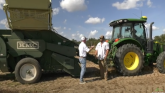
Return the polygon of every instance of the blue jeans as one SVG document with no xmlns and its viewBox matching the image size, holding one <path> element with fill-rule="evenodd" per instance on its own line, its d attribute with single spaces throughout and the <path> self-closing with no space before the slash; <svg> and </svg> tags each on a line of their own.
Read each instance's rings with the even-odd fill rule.
<svg viewBox="0 0 165 93">
<path fill-rule="evenodd" d="M 83 82 L 83 78 L 86 71 L 86 58 L 79 58 L 79 60 L 81 64 L 81 69 L 80 78 L 80 82 Z"/>
</svg>

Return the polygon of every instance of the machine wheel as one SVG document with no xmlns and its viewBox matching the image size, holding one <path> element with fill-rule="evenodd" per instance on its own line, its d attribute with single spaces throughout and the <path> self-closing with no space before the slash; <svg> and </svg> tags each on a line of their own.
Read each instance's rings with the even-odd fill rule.
<svg viewBox="0 0 165 93">
<path fill-rule="evenodd" d="M 165 73 L 165 51 L 161 53 L 160 53 L 158 57 L 157 56 L 156 64 L 157 68 L 160 73 Z"/>
<path fill-rule="evenodd" d="M 125 77 L 126 75 L 129 76 L 138 75 L 141 70 L 143 67 L 144 59 L 143 61 L 144 57 L 141 51 L 136 45 L 132 44 L 126 44 L 122 46 L 118 48 L 118 49 L 115 56 L 115 63 L 117 67 L 118 72 L 124 75 Z"/>
<path fill-rule="evenodd" d="M 15 68 L 15 76 L 17 80 L 18 81 L 23 84 L 30 84 L 38 82 L 41 76 L 41 69 L 39 64 L 38 61 L 32 58 L 24 58 L 18 62 Z"/>
</svg>

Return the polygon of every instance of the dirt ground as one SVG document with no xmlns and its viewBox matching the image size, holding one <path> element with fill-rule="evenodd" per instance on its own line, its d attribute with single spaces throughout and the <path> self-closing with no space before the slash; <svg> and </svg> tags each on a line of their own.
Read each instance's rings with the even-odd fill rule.
<svg viewBox="0 0 165 93">
<path fill-rule="evenodd" d="M 88 62 L 87 65 L 87 71 L 85 75 L 85 79 L 87 82 L 86 84 L 82 85 L 79 84 L 79 78 L 74 78 L 69 75 L 65 73 L 61 73 L 45 74 L 42 77 L 39 83 L 28 85 L 23 85 L 16 81 L 12 78 L 7 77 L 1 74 L 0 77 L 0 93 L 148 93 L 157 92 L 157 93 L 159 92 L 155 90 L 158 88 L 163 91 L 160 93 L 165 93 L 165 74 L 160 74 L 156 68 L 154 67 L 146 67 L 144 68 L 142 73 L 138 76 L 124 77 L 118 74 L 117 74 L 115 69 L 109 69 L 109 79 L 108 81 L 100 80 L 99 73 L 98 65 L 93 64 L 92 62 Z"/>
</svg>

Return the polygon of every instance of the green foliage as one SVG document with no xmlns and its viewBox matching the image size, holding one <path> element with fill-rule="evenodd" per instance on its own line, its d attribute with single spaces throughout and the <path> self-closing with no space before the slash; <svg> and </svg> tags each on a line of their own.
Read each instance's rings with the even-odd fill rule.
<svg viewBox="0 0 165 93">
<path fill-rule="evenodd" d="M 165 43 L 165 34 L 163 34 L 159 36 L 155 36 L 154 39 L 156 41 L 163 43 Z"/>
<path fill-rule="evenodd" d="M 99 41 L 99 39 L 91 38 L 87 40 L 86 43 L 87 46 L 94 46 L 92 45 L 96 46 Z"/>
<path fill-rule="evenodd" d="M 89 46 L 96 46 L 99 42 L 101 40 L 94 38 L 90 38 L 86 41 L 86 45 Z M 80 42 L 82 41 L 79 41 L 72 39 L 72 41 L 78 44 L 82 43 Z"/>
<path fill-rule="evenodd" d="M 81 42 L 74 39 L 70 40 L 78 44 Z"/>
</svg>

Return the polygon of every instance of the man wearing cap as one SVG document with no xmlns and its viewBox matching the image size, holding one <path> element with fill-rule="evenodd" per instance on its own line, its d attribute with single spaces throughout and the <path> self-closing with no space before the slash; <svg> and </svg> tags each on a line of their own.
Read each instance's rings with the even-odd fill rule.
<svg viewBox="0 0 165 93">
<path fill-rule="evenodd" d="M 86 45 L 86 38 L 83 36 L 81 39 L 81 43 L 79 45 L 79 60 L 81 64 L 81 68 L 80 79 L 80 84 L 85 84 L 86 83 L 83 79 L 86 69 L 86 53 L 90 51 L 95 47 L 93 46 L 91 46 L 90 50 Z"/>
<path fill-rule="evenodd" d="M 104 36 L 101 36 L 100 39 L 100 41 L 97 45 L 95 49 L 96 50 L 95 55 L 98 59 L 99 60 L 99 64 L 101 77 L 103 79 L 108 80 L 108 74 L 106 61 L 109 50 L 109 46 L 108 42 L 105 42 L 105 40 Z"/>
</svg>

